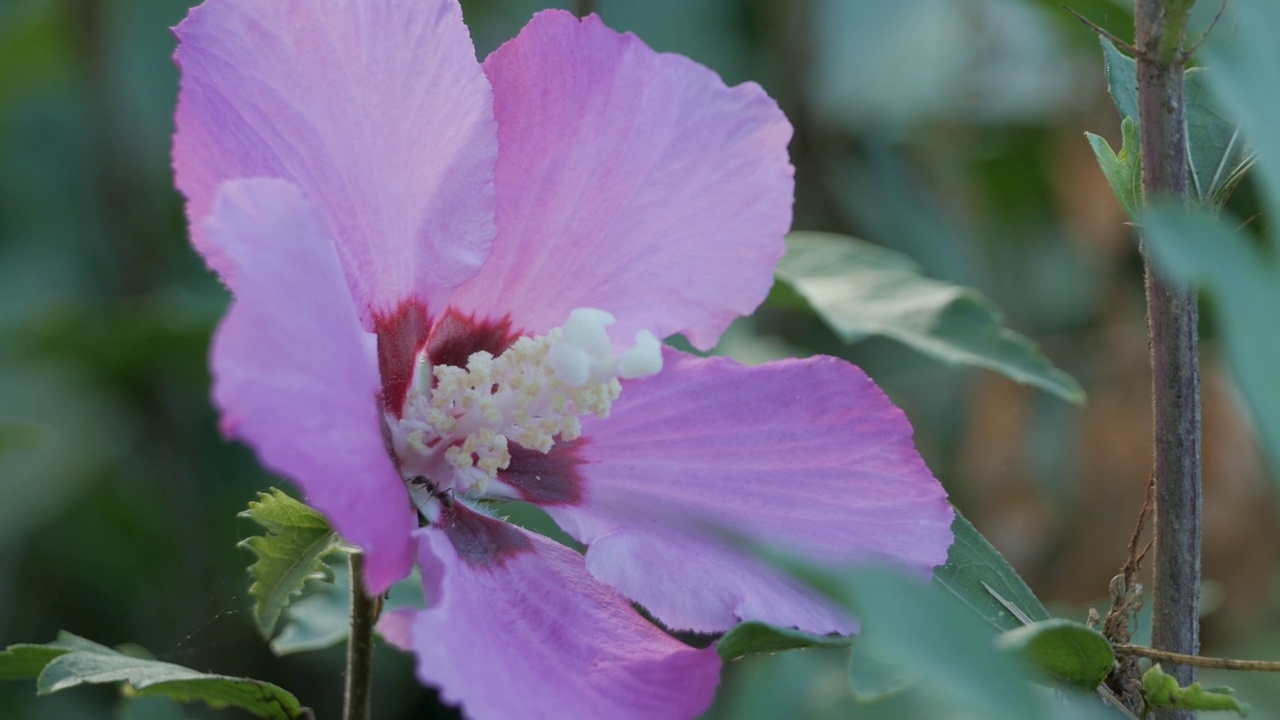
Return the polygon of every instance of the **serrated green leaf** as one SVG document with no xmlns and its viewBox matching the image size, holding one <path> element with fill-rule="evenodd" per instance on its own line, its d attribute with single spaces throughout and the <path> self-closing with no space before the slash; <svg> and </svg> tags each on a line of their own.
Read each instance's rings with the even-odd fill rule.
<svg viewBox="0 0 1280 720">
<path fill-rule="evenodd" d="M 279 633 L 269 644 L 276 656 L 317 650 L 338 644 L 347 638 L 350 627 L 350 592 L 349 569 L 344 563 L 331 566 L 332 581 L 310 581 L 300 598 L 293 601 L 283 614 L 283 626 Z M 383 605 L 383 614 L 405 607 L 418 608 L 424 607 L 421 576 L 415 568 L 409 576 L 397 582 L 389 589 Z"/>
<path fill-rule="evenodd" d="M 1021 627 L 1024 623 L 1002 600 L 1014 606 L 1033 622 L 1047 620 L 1052 617 L 1023 580 L 1004 558 L 957 509 L 956 509 L 952 529 L 955 540 L 948 552 L 947 562 L 934 571 L 933 582 L 954 596 L 998 630 L 1006 631 Z"/>
<path fill-rule="evenodd" d="M 302 596 L 294 600 L 285 611 L 280 632 L 268 643 L 271 649 L 277 656 L 323 649 L 343 642 L 349 634 L 350 610 L 350 589 L 348 571 L 338 565 L 332 569 L 335 575 L 342 574 L 332 582 L 312 582 Z"/>
<path fill-rule="evenodd" d="M 202 702 L 214 708 L 237 707 L 267 720 L 292 720 L 302 716 L 301 706 L 294 696 L 276 685 L 251 679 L 201 673 L 178 665 L 122 655 L 118 653 L 107 654 L 95 652 L 73 651 L 60 656 L 49 663 L 37 680 L 37 693 L 43 695 L 85 684 L 126 682 L 140 695 L 161 695 L 183 702 Z"/>
<path fill-rule="evenodd" d="M 1244 717 L 1249 715 L 1251 707 L 1233 697 L 1230 688 L 1204 689 L 1198 681 L 1186 687 L 1180 687 L 1176 679 L 1163 671 L 1160 665 L 1156 664 L 1143 674 L 1144 697 L 1149 708 L 1169 708 L 1202 711 L 1233 711 Z"/>
<path fill-rule="evenodd" d="M 786 650 L 825 647 L 848 647 L 852 638 L 841 636 L 820 636 L 790 628 L 777 627 L 765 623 L 752 621 L 741 623 L 733 628 L 719 639 L 716 644 L 717 651 L 724 662 L 751 654 L 777 652 Z"/>
<path fill-rule="evenodd" d="M 800 293 L 834 331 L 850 344 L 872 335 L 892 338 L 930 356 L 948 363 L 974 365 L 999 372 L 1018 382 L 1033 385 L 1074 403 L 1083 402 L 1085 395 L 1078 383 L 1043 356 L 1031 341 L 1004 326 L 1001 312 L 977 291 L 922 277 L 916 264 L 904 255 L 854 238 L 823 233 L 799 232 L 788 235 L 788 251 L 777 267 L 777 277 Z"/>
<path fill-rule="evenodd" d="M 1007 631 L 996 638 L 997 646 L 1003 650 L 1020 654 L 1053 678 L 1087 690 L 1095 689 L 1110 673 L 1115 659 L 1110 642 L 1100 633 L 1080 623 L 1059 618 L 1037 622 Z"/>
<path fill-rule="evenodd" d="M 309 579 L 328 579 L 330 570 L 323 560 L 331 553 L 344 547 L 324 516 L 274 487 L 270 494 L 261 493 L 240 516 L 251 519 L 267 530 L 266 535 L 247 538 L 238 545 L 257 554 L 257 561 L 248 569 L 253 581 L 248 591 L 255 600 L 254 614 L 261 632 L 268 638 L 272 635 L 280 615 Z"/>
<path fill-rule="evenodd" d="M 1250 241 L 1230 229 L 1233 223 L 1223 223 L 1205 214 L 1172 207 L 1156 207 L 1146 214 L 1143 222 L 1150 239 L 1148 243 L 1159 269 L 1181 282 L 1202 285 L 1217 301 L 1213 306 L 1222 331 L 1228 361 L 1277 476 L 1280 480 L 1280 374 L 1275 373 L 1280 364 L 1280 327 L 1276 320 L 1280 305 L 1280 267 L 1263 256 Z"/>
<path fill-rule="evenodd" d="M 1126 116 L 1122 122 L 1122 146 L 1119 154 L 1115 153 L 1105 139 L 1092 133 L 1085 133 L 1100 166 L 1120 205 L 1130 217 L 1136 219 L 1141 208 L 1142 196 L 1140 154 L 1137 142 L 1137 130 L 1132 118 Z"/>
</svg>

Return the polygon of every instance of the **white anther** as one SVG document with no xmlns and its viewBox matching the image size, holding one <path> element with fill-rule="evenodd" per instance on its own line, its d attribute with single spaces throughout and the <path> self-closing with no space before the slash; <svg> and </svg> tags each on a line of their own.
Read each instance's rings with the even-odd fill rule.
<svg viewBox="0 0 1280 720">
<path fill-rule="evenodd" d="M 563 326 L 564 340 L 585 349 L 603 349 L 606 354 L 609 350 L 609 340 L 604 327 L 615 323 L 615 317 L 608 312 L 594 308 L 575 308 Z"/>
<path fill-rule="evenodd" d="M 635 344 L 620 356 L 618 375 L 624 379 L 632 379 L 655 374 L 662 369 L 662 358 L 661 343 L 653 333 L 647 330 L 642 330 L 635 335 Z"/>
</svg>

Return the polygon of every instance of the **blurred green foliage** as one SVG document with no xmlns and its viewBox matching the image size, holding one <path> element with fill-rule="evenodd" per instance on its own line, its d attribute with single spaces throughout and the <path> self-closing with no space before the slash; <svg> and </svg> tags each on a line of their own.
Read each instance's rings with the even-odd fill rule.
<svg viewBox="0 0 1280 720">
<path fill-rule="evenodd" d="M 797 170 L 796 228 L 850 234 L 910 255 L 928 277 L 978 288 L 1089 392 L 1091 405 L 1081 412 L 1047 395 L 1020 394 L 984 371 L 943 367 L 891 342 L 870 340 L 851 349 L 784 291 L 730 331 L 720 349 L 750 361 L 791 353 L 831 352 L 859 362 L 910 415 L 929 466 L 1046 600 L 1077 604 L 1102 596 L 1119 562 L 1147 478 L 1141 464 L 1151 432 L 1140 420 L 1147 377 L 1128 372 L 1127 341 L 1145 363 L 1140 274 L 1130 232 L 1081 134 L 1092 129 L 1118 145 L 1120 124 L 1107 98 L 1095 36 L 1051 0 L 598 0 L 597 9 L 611 26 L 634 31 L 658 50 L 680 52 L 715 68 L 731 83 L 755 79 L 779 100 L 798 130 L 791 150 Z M 282 482 L 260 470 L 247 448 L 222 441 L 208 400 L 207 343 L 228 297 L 186 244 L 182 202 L 172 188 L 168 156 L 177 79 L 170 28 L 184 17 L 190 0 L 0 0 L 0 643 L 45 642 L 64 629 L 109 645 L 130 641 L 155 649 L 158 659 L 213 672 L 260 678 L 287 688 L 324 718 L 339 714 L 341 650 L 273 657 L 255 628 L 245 568 L 253 558 L 236 544 L 256 530 L 235 515 L 255 493 Z M 1206 570 L 1215 578 L 1214 552 L 1236 564 L 1221 573 L 1230 601 L 1206 626 L 1208 648 L 1225 652 L 1240 641 L 1275 657 L 1280 640 L 1272 612 L 1274 492 L 1248 484 L 1252 445 L 1237 421 L 1234 432 L 1206 439 L 1206 462 L 1221 446 L 1241 487 L 1206 497 L 1251 506 L 1208 528 Z M 748 657 L 730 665 L 712 717 L 844 717 L 849 711 L 847 649 Z M 114 690 L 88 687 L 37 700 L 29 683 L 2 683 L 0 713 L 4 718 L 214 717 L 204 710 L 139 703 L 119 712 Z M 376 658 L 375 712 L 382 718 L 455 717 L 414 681 L 411 659 L 387 649 Z M 481 56 L 514 34 L 543 1 L 471 0 L 463 5 Z M 1131 32 L 1130 2 L 1079 0 L 1072 7 L 1123 38 Z M 1246 219 L 1258 211 L 1249 181 L 1228 208 Z M 913 699 L 897 695 L 881 700 L 885 717 L 908 717 Z M 1280 693 L 1246 695 L 1262 715 L 1280 712 Z M 1202 1 L 1195 20 L 1202 29 L 1217 7 Z M 1215 526 L 1239 529 L 1214 551 Z M 1124 458 L 1136 445 L 1137 469 Z"/>
</svg>

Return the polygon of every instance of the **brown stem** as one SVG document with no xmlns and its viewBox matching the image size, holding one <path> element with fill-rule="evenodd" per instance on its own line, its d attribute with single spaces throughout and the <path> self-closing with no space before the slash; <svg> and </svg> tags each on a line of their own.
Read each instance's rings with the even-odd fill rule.
<svg viewBox="0 0 1280 720">
<path fill-rule="evenodd" d="M 1280 672 L 1280 661 L 1245 660 L 1191 655 L 1159 650 L 1153 648 L 1123 644 L 1113 645 L 1114 652 L 1121 655 L 1133 655 L 1163 662 L 1179 663 L 1185 665 L 1217 669 L 1274 672 Z"/>
<path fill-rule="evenodd" d="M 586 16 L 595 12 L 595 4 L 594 0 L 574 0 L 574 13 L 580 18 L 586 17 Z"/>
<path fill-rule="evenodd" d="M 346 677 L 344 693 L 344 720 L 371 720 L 371 697 L 373 646 L 372 634 L 376 615 L 376 601 L 365 592 L 363 581 L 363 556 L 359 551 L 350 554 L 351 602 L 351 626 L 348 639 Z"/>
<path fill-rule="evenodd" d="M 1198 651 L 1198 602 L 1200 574 L 1201 507 L 1199 378 L 1196 298 L 1192 292 L 1165 280 L 1154 270 L 1148 256 L 1146 270 L 1149 333 L 1152 359 L 1156 494 L 1152 645 L 1164 650 L 1193 656 Z M 1139 113 L 1143 190 L 1147 202 L 1186 202 L 1187 193 L 1184 67 L 1180 49 L 1192 0 L 1138 0 L 1135 8 Z M 1167 669 L 1184 686 L 1194 680 L 1194 667 L 1176 663 Z M 1164 710 L 1157 716 L 1165 720 L 1191 720 L 1193 711 Z"/>
</svg>

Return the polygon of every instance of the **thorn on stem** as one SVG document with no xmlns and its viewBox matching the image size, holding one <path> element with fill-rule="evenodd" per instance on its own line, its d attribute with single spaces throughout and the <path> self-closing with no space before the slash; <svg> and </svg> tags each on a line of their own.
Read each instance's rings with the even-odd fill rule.
<svg viewBox="0 0 1280 720">
<path fill-rule="evenodd" d="M 1074 9 L 1063 3 L 1063 8 L 1081 22 L 1092 30 L 1097 34 L 1107 39 L 1120 49 L 1124 51 L 1131 56 L 1135 57 L 1139 55 L 1139 51 L 1131 44 L 1122 40 L 1104 28 L 1095 23 Z"/>
<path fill-rule="evenodd" d="M 1228 0 L 1222 0 L 1220 7 L 1214 17 L 1198 39 L 1188 48 L 1182 52 L 1182 61 L 1185 65 L 1208 37 L 1224 13 Z"/>
</svg>

